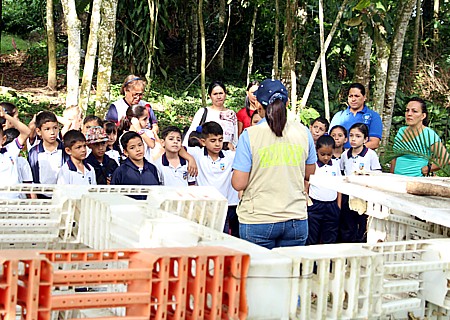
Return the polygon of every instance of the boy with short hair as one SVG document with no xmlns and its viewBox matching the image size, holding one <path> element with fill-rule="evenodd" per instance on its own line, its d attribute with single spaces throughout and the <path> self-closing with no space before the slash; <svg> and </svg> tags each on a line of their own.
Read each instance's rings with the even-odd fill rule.
<svg viewBox="0 0 450 320">
<path fill-rule="evenodd" d="M 11 124 L 14 128 L 18 129 L 20 133 L 18 137 L 13 141 L 5 146 L 6 136 L 3 131 L 3 127 L 0 125 L 0 180 L 3 185 L 13 185 L 19 183 L 18 169 L 17 166 L 19 153 L 27 139 L 30 132 L 29 128 L 18 119 L 8 114 L 3 107 L 0 110 L 0 119 L 3 119 Z M 10 193 L 6 194 L 0 194 L 0 198 L 18 198 L 19 194 Z"/>
<path fill-rule="evenodd" d="M 224 229 L 224 233 L 230 233 L 234 236 L 239 237 L 239 222 L 236 212 L 236 208 L 239 201 L 238 196 L 238 192 L 231 186 L 232 166 L 236 152 L 229 150 L 222 150 L 223 142 L 223 130 L 220 124 L 211 120 L 202 125 L 202 135 L 201 140 L 203 147 L 188 147 L 188 153 L 192 155 L 198 166 L 198 171 L 197 182 L 199 186 L 215 186 L 223 196 L 227 198 L 228 202 L 228 211 Z"/>
<path fill-rule="evenodd" d="M 180 129 L 175 126 L 168 126 L 161 133 L 162 141 L 161 139 L 162 145 L 165 151 L 161 156 L 154 161 L 154 163 L 157 168 L 160 179 L 163 185 L 168 186 L 186 186 L 195 184 L 195 178 L 190 176 L 187 169 L 189 162 L 178 154 L 182 147 L 182 134 Z"/>
<path fill-rule="evenodd" d="M 62 167 L 58 174 L 57 180 L 57 184 L 91 185 L 96 185 L 96 179 L 95 172 L 92 166 L 85 161 L 86 157 L 86 138 L 79 130 L 69 130 L 63 137 L 65 152 L 71 157 Z"/>
<path fill-rule="evenodd" d="M 68 159 L 69 157 L 65 152 L 63 143 L 58 139 L 59 127 L 56 115 L 54 113 L 47 111 L 43 111 L 38 114 L 35 121 L 36 127 L 36 131 L 41 137 L 40 142 L 29 150 L 28 159 L 32 171 L 34 183 L 47 184 L 56 184 L 59 170 Z M 38 198 L 49 198 L 48 195 L 38 195 Z"/>
<path fill-rule="evenodd" d="M 112 173 L 117 169 L 118 165 L 115 160 L 111 159 L 106 153 L 108 137 L 106 133 L 102 127 L 92 127 L 87 130 L 86 135 L 86 143 L 92 151 L 86 159 L 86 162 L 94 168 L 96 179 L 97 185 L 109 185 L 111 181 Z"/>
<path fill-rule="evenodd" d="M 329 124 L 328 120 L 322 117 L 318 117 L 311 122 L 310 127 L 310 131 L 313 137 L 314 143 L 315 145 L 317 141 L 317 140 L 326 133 L 327 133 L 329 128 Z"/>
</svg>

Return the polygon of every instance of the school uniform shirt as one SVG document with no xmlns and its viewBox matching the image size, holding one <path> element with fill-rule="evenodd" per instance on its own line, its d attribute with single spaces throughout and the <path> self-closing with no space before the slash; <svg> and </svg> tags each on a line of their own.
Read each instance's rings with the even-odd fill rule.
<svg viewBox="0 0 450 320">
<path fill-rule="evenodd" d="M 58 139 L 58 144 L 56 149 L 52 151 L 49 151 L 44 148 L 43 141 L 41 140 L 38 145 L 34 146 L 29 152 L 28 157 L 28 161 L 32 170 L 33 178 L 33 183 L 50 184 L 57 184 L 58 173 L 63 165 L 70 157 L 66 153 L 62 142 Z"/>
<path fill-rule="evenodd" d="M 110 158 L 105 154 L 101 163 L 97 160 L 92 153 L 86 158 L 86 162 L 91 165 L 94 169 L 96 178 L 97 185 L 107 185 L 107 178 L 112 178 L 113 173 L 117 169 L 118 165 L 114 160 Z"/>
<path fill-rule="evenodd" d="M 381 166 L 377 155 L 375 151 L 364 146 L 362 151 L 358 154 L 356 156 L 352 156 L 352 148 L 344 151 L 341 157 L 341 168 L 346 176 L 355 174 L 355 172 L 381 170 Z"/>
<path fill-rule="evenodd" d="M 127 157 L 123 164 L 116 169 L 112 176 L 111 185 L 159 185 L 161 184 L 158 177 L 158 173 L 156 167 L 145 159 L 143 168 L 139 168 Z"/>
<path fill-rule="evenodd" d="M 18 158 L 20 151 L 23 147 L 16 138 L 12 142 L 8 144 L 4 147 L 0 149 L 0 184 L 9 186 L 14 185 L 20 183 L 19 179 L 18 170 Z M 0 193 L 0 198 L 7 199 L 15 199 L 19 198 L 19 193 Z"/>
<path fill-rule="evenodd" d="M 188 147 L 187 150 L 190 155 L 193 156 L 197 164 L 198 169 L 197 184 L 200 186 L 214 186 L 223 196 L 227 198 L 229 207 L 230 206 L 239 204 L 238 192 L 231 186 L 232 166 L 235 156 L 235 152 L 230 150 L 224 150 L 220 151 L 218 159 L 214 161 L 209 155 L 206 148 L 194 147 Z"/>
<path fill-rule="evenodd" d="M 316 163 L 316 167 L 314 175 L 319 176 L 341 176 L 341 171 L 338 163 L 331 160 L 325 164 L 318 160 Z M 314 185 L 310 185 L 309 190 L 309 196 L 313 199 L 321 201 L 332 201 L 336 200 L 337 196 L 337 192 L 333 190 L 321 187 L 318 187 Z"/>
<path fill-rule="evenodd" d="M 120 153 L 116 150 L 112 149 L 108 149 L 105 153 L 108 157 L 114 160 L 117 164 L 118 165 L 120 165 L 121 158 Z"/>
<path fill-rule="evenodd" d="M 188 165 L 188 161 L 181 157 L 179 157 L 180 163 L 177 167 L 172 166 L 167 158 L 166 153 L 163 154 L 163 155 L 154 161 L 154 164 L 158 170 L 159 177 L 162 185 L 168 186 L 181 187 L 191 185 L 195 183 L 195 178 L 190 176 L 187 169 Z"/>
<path fill-rule="evenodd" d="M 86 185 L 97 185 L 96 181 L 95 172 L 92 166 L 85 161 L 83 161 L 84 167 L 84 172 L 80 172 L 70 158 L 62 167 L 58 174 L 57 183 L 58 184 Z"/>
</svg>

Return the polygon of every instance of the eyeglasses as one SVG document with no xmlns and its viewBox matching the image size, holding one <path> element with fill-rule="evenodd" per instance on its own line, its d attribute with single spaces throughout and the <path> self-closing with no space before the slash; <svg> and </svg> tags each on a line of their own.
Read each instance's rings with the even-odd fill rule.
<svg viewBox="0 0 450 320">
<path fill-rule="evenodd" d="M 143 97 L 143 93 L 141 92 L 135 92 L 129 91 L 132 97 L 135 98 L 141 98 Z"/>
</svg>

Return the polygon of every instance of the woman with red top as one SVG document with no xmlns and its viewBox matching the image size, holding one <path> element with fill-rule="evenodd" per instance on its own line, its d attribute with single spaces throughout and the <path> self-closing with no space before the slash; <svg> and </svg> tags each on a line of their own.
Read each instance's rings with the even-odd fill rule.
<svg viewBox="0 0 450 320">
<path fill-rule="evenodd" d="M 238 137 L 242 132 L 243 130 L 251 125 L 251 115 L 255 112 L 256 108 L 256 97 L 253 93 L 258 89 L 259 83 L 258 81 L 253 81 L 248 84 L 246 91 L 245 107 L 240 110 L 237 114 L 238 124 Z"/>
</svg>

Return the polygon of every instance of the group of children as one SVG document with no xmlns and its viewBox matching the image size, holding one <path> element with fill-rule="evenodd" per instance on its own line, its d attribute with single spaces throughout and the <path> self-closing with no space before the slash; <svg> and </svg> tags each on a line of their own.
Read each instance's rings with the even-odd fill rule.
<svg viewBox="0 0 450 320">
<path fill-rule="evenodd" d="M 335 176 L 361 174 L 369 171 L 382 170 L 376 152 L 363 145 L 368 141 L 368 127 L 362 123 L 356 123 L 351 126 L 348 132 L 343 126 L 337 125 L 329 130 L 329 122 L 325 119 L 320 117 L 311 122 L 310 130 L 314 140 L 318 159 L 316 164 L 315 175 L 320 176 Z M 366 242 L 366 232 L 367 216 L 350 209 L 349 197 L 333 190 L 309 185 L 309 197 L 312 203 L 308 207 L 308 218 L 309 232 L 307 244 L 346 242 Z M 349 141 L 352 148 L 345 150 L 344 144 Z"/>
</svg>

